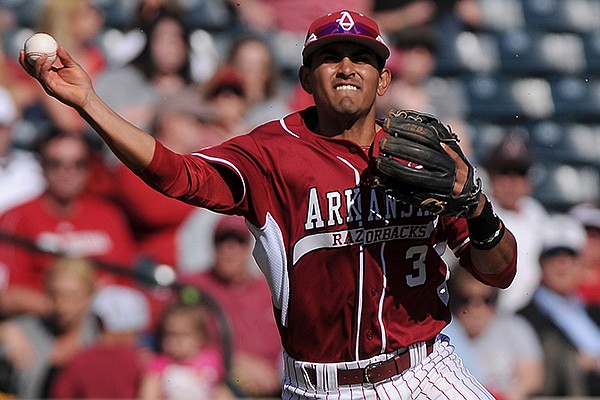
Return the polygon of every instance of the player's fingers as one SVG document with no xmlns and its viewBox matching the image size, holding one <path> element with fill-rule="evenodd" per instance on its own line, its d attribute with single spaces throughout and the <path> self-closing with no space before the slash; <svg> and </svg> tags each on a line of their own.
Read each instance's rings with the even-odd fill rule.
<svg viewBox="0 0 600 400">
<path fill-rule="evenodd" d="M 47 88 L 47 79 L 49 71 L 52 69 L 53 60 L 49 59 L 48 54 L 44 54 L 38 58 L 34 66 L 35 74 L 34 76 L 37 78 L 44 88 Z"/>
<path fill-rule="evenodd" d="M 60 45 L 57 49 L 57 55 L 63 66 L 68 67 L 72 67 L 78 65 L 64 47 L 64 46 Z"/>
<path fill-rule="evenodd" d="M 469 169 L 467 165 L 461 157 L 450 147 L 443 143 L 441 145 L 455 163 L 457 167 L 456 174 L 456 178 L 455 183 L 453 189 L 453 195 L 459 195 L 462 191 L 467 181 Z"/>
<path fill-rule="evenodd" d="M 23 69 L 30 75 L 34 77 L 35 77 L 35 71 L 34 66 L 31 65 L 27 60 L 25 54 L 25 52 L 22 48 L 19 52 L 19 62 Z"/>
</svg>

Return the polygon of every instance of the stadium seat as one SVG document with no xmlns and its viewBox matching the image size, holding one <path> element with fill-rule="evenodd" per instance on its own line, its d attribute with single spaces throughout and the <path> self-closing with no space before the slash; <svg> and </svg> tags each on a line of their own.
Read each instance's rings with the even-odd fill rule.
<svg viewBox="0 0 600 400">
<path fill-rule="evenodd" d="M 103 10 L 105 18 L 105 29 L 113 28 L 121 30 L 127 30 L 133 27 L 136 11 L 139 4 L 139 0 L 119 1 L 121 0 L 94 0 L 96 6 Z"/>
<path fill-rule="evenodd" d="M 585 56 L 586 59 L 587 71 L 592 74 L 599 75 L 600 73 L 600 30 L 596 31 L 588 32 L 581 35 L 583 43 Z"/>
<path fill-rule="evenodd" d="M 586 63 L 583 40 L 579 35 L 572 33 L 552 33 L 524 30 L 502 32 L 498 34 L 499 53 L 503 72 L 521 76 L 528 75 L 545 76 L 555 74 L 577 74 L 585 71 Z"/>
<path fill-rule="evenodd" d="M 572 123 L 571 122 L 563 123 L 551 120 L 543 120 L 533 124 L 530 129 L 533 146 L 536 155 L 542 159 L 577 165 L 593 165 L 600 166 L 600 126 L 592 124 Z"/>
<path fill-rule="evenodd" d="M 211 32 L 215 32 L 224 31 L 230 29 L 235 21 L 232 13 L 228 6 L 227 1 L 223 0 L 178 0 L 185 11 L 186 21 L 192 30 L 202 29 Z"/>
<path fill-rule="evenodd" d="M 16 20 L 17 29 L 20 28 L 28 28 L 35 29 L 42 14 L 45 3 L 44 1 L 36 0 L 0 0 L 0 6 L 8 9 L 13 13 Z"/>
<path fill-rule="evenodd" d="M 26 39 L 31 36 L 34 32 L 34 30 L 27 28 L 22 27 L 18 27 L 13 29 L 7 30 L 0 35 L 5 56 L 12 58 L 16 60 L 18 58 L 19 50 L 23 48 L 23 45 Z"/>
<path fill-rule="evenodd" d="M 439 40 L 437 56 L 437 66 L 436 75 L 446 76 L 447 75 L 458 75 L 466 72 L 479 73 L 491 73 L 499 71 L 500 67 L 500 63 L 497 46 L 496 39 L 494 35 L 490 33 L 475 33 L 466 31 L 455 34 L 448 32 L 439 36 Z"/>
<path fill-rule="evenodd" d="M 549 210 L 558 211 L 565 211 L 575 204 L 586 202 L 590 202 L 594 203 L 600 200 L 600 175 L 597 168 L 590 166 L 576 166 L 560 163 L 553 163 L 547 161 L 536 164 L 532 172 L 532 176 L 534 183 L 534 197 L 541 201 Z"/>
<path fill-rule="evenodd" d="M 521 0 L 480 0 L 479 2 L 482 16 L 485 28 L 489 30 L 497 31 L 516 30 L 525 28 L 525 20 Z"/>
<path fill-rule="evenodd" d="M 593 79 L 589 78 L 566 75 L 550 80 L 555 110 L 555 117 L 563 121 L 600 122 L 600 80 L 597 78 Z"/>
<path fill-rule="evenodd" d="M 490 155 L 490 151 L 496 147 L 507 134 L 511 132 L 518 132 L 522 135 L 527 136 L 526 128 L 522 125 L 514 124 L 501 124 L 483 121 L 485 122 L 472 122 L 468 123 L 467 129 L 474 157 L 473 161 L 477 164 L 482 164 L 485 159 Z"/>
<path fill-rule="evenodd" d="M 585 32 L 600 29 L 600 2 L 596 0 L 523 0 L 523 11 L 527 27 L 534 29 L 557 32 Z"/>
<path fill-rule="evenodd" d="M 518 123 L 533 119 L 541 119 L 549 117 L 553 114 L 554 108 L 549 82 L 542 78 L 513 78 L 504 76 L 484 75 L 476 75 L 468 78 L 465 87 L 469 109 L 468 113 L 470 118 L 479 118 L 493 122 L 512 123 Z"/>
</svg>

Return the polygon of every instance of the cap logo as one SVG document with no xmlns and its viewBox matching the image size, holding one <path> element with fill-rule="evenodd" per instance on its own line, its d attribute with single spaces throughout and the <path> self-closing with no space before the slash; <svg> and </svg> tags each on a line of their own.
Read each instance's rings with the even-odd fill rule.
<svg viewBox="0 0 600 400">
<path fill-rule="evenodd" d="M 354 27 L 355 23 L 352 17 L 349 12 L 345 11 L 341 11 L 341 17 L 336 20 L 341 28 L 346 31 L 350 30 Z"/>
<path fill-rule="evenodd" d="M 346 10 L 330 13 L 312 22 L 306 37 L 303 50 L 303 55 L 304 59 L 313 52 L 318 49 L 318 45 L 307 49 L 311 44 L 330 37 L 330 39 L 323 42 L 325 44 L 336 41 L 344 41 L 358 43 L 370 48 L 376 52 L 378 56 L 385 60 L 389 57 L 389 50 L 385 44 L 376 22 L 362 14 Z"/>
</svg>

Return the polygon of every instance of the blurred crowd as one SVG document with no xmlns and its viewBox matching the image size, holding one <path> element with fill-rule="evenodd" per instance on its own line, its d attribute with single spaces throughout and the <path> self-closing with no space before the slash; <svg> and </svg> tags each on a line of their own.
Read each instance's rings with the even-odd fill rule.
<svg viewBox="0 0 600 400">
<path fill-rule="evenodd" d="M 217 399 L 278 397 L 281 383 L 281 350 L 268 285 L 251 259 L 252 237 L 242 218 L 220 216 L 160 195 L 114 158 L 77 113 L 43 94 L 41 89 L 17 64 L 17 50 L 31 33 L 41 31 L 52 34 L 92 76 L 97 92 L 111 107 L 176 152 L 189 153 L 250 131 L 254 126 L 310 105 L 312 100 L 296 83 L 305 31 L 314 18 L 341 6 L 334 0 L 178 0 L 1 0 L 0 5 L 0 293 L 0 395 L 17 398 L 64 398 Z M 454 318 L 447 330 L 469 367 L 500 400 L 521 400 L 535 396 L 600 396 L 600 207 L 587 202 L 560 211 L 548 209 L 533 196 L 532 168 L 536 160 L 526 134 L 510 130 L 498 132 L 496 146 L 483 156 L 473 153 L 464 102 L 456 92 L 435 77 L 439 37 L 449 31 L 479 29 L 487 23 L 478 0 L 446 1 L 420 0 L 350 0 L 342 6 L 367 13 L 378 21 L 392 50 L 393 85 L 377 105 L 382 116 L 391 108 L 409 108 L 430 112 L 454 128 L 466 153 L 476 158 L 485 188 L 497 211 L 516 236 L 519 248 L 518 274 L 510 289 L 497 291 L 464 275 L 449 257 L 451 304 Z"/>
</svg>

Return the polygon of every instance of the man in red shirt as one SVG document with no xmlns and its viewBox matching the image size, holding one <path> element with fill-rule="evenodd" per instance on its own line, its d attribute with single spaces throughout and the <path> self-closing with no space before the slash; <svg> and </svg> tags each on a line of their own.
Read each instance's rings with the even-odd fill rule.
<svg viewBox="0 0 600 400">
<path fill-rule="evenodd" d="M 24 239 L 44 250 L 74 256 L 85 257 L 129 267 L 134 260 L 134 246 L 132 234 L 120 210 L 112 204 L 86 191 L 89 175 L 90 149 L 82 136 L 53 131 L 40 143 L 39 150 L 44 176 L 47 182 L 47 189 L 43 194 L 4 213 L 0 219 L 0 231 L 5 234 Z M 0 299 L 0 308 L 2 315 L 6 316 L 24 312 L 43 315 L 50 310 L 50 302 L 42 290 L 44 273 L 55 257 L 49 253 L 45 254 L 8 242 L 0 242 L 0 267 L 8 277 Z M 118 281 L 124 282 L 124 278 L 112 275 L 105 271 L 99 271 L 99 284 Z"/>
<path fill-rule="evenodd" d="M 341 399 L 362 398 L 494 399 L 463 366 L 446 336 L 440 333 L 450 320 L 446 282 L 450 271 L 441 256 L 446 248 L 451 249 L 464 267 L 484 283 L 499 287 L 509 287 L 516 272 L 516 245 L 514 237 L 493 212 L 491 204 L 483 194 L 471 219 L 440 216 L 398 201 L 372 188 L 364 178 L 370 164 L 369 150 L 379 129 L 376 119 L 375 99 L 385 93 L 391 82 L 391 72 L 384 64 L 390 53 L 374 21 L 361 14 L 343 9 L 314 20 L 306 36 L 299 76 L 303 88 L 314 97 L 315 106 L 272 121 L 220 145 L 184 155 L 171 152 L 151 136 L 119 117 L 96 95 L 88 75 L 61 46 L 57 52 L 63 67 L 56 68 L 43 56 L 31 67 L 21 51 L 20 64 L 45 87 L 47 92 L 78 110 L 121 160 L 151 185 L 169 196 L 222 213 L 243 215 L 257 242 L 253 254 L 269 283 L 276 319 L 284 350 L 283 398 L 325 398 L 335 393 Z M 456 187 L 463 189 L 466 165 L 458 166 Z"/>
</svg>

